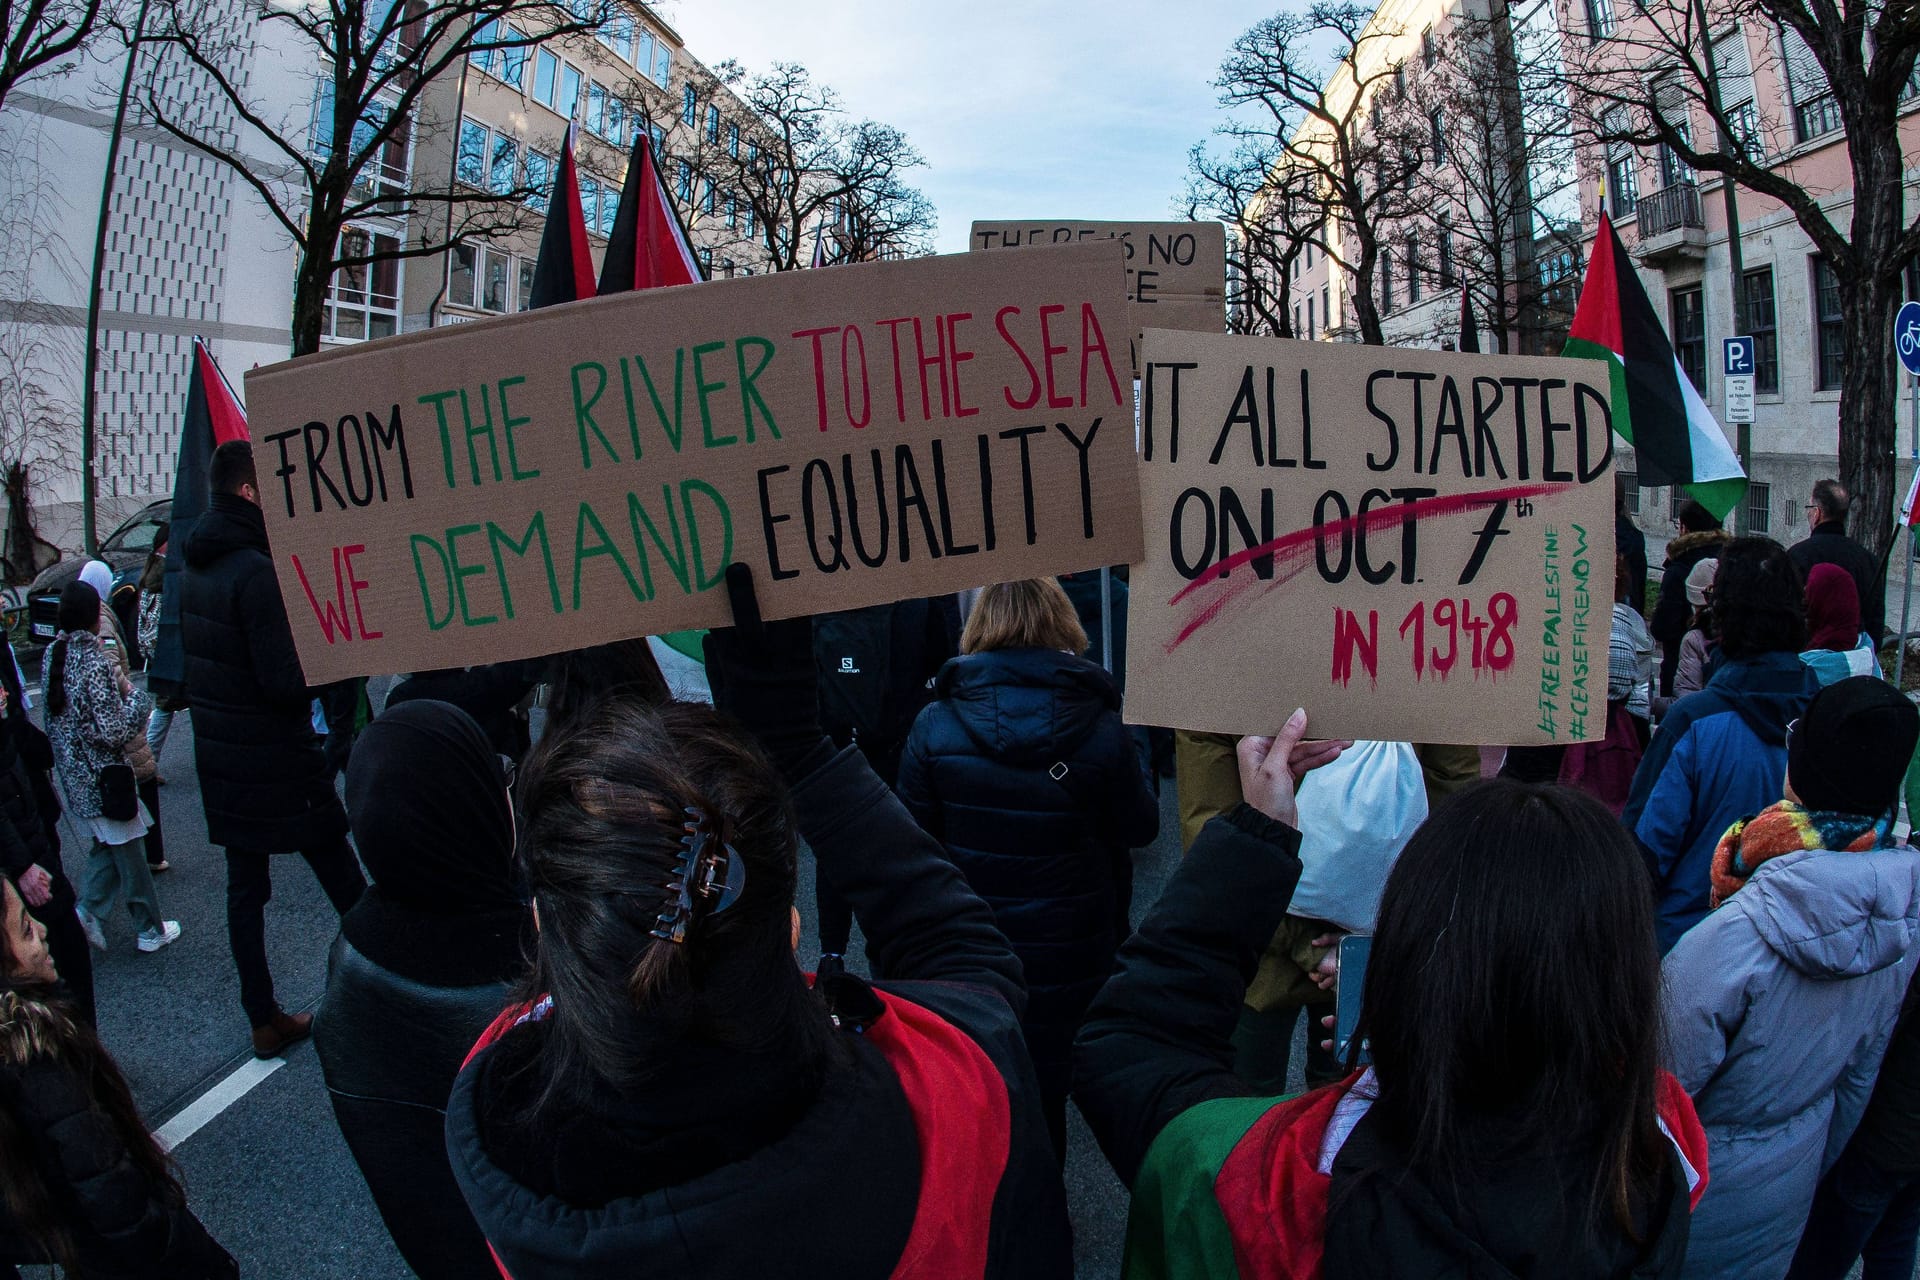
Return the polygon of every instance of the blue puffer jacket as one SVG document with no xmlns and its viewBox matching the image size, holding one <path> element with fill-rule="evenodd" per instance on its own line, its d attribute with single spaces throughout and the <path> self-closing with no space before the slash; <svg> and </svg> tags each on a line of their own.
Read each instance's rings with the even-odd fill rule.
<svg viewBox="0 0 1920 1280">
<path fill-rule="evenodd" d="M 1786 725 L 1801 715 L 1819 684 L 1816 677 L 1794 652 L 1723 661 L 1706 688 L 1677 702 L 1664 718 L 1637 771 L 1622 821 L 1639 841 L 1656 885 L 1658 939 L 1663 954 L 1709 911 L 1711 855 L 1729 826 L 1781 800 L 1786 770 Z"/>
<path fill-rule="evenodd" d="M 921 825 L 940 840 L 976 893 L 986 900 L 1022 963 L 1031 997 L 1023 1024 L 1044 1091 L 1053 1084 L 1064 1097 L 1072 1039 L 1086 1008 L 1112 970 L 1115 952 L 1126 933 L 1131 890 L 1130 849 L 1150 843 L 1158 833 L 1158 806 L 1118 713 L 1120 701 L 1112 680 L 1098 665 L 1060 651 L 1021 648 L 962 656 L 947 663 L 936 682 L 937 700 L 921 711 L 908 742 L 900 770 L 898 792 Z"/>
</svg>

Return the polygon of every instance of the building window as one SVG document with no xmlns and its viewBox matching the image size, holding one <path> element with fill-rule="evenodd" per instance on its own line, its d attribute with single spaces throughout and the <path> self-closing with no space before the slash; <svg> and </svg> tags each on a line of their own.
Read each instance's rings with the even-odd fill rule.
<svg viewBox="0 0 1920 1280">
<path fill-rule="evenodd" d="M 1706 347 L 1702 287 L 1696 285 L 1687 288 L 1670 290 L 1670 320 L 1673 344 L 1678 363 L 1696 390 L 1704 393 L 1706 381 L 1705 355 Z"/>
<path fill-rule="evenodd" d="M 744 209 L 744 233 L 747 238 L 755 237 L 757 221 L 755 208 L 750 199 L 745 202 Z"/>
<path fill-rule="evenodd" d="M 529 190 L 525 198 L 526 207 L 542 213 L 546 212 L 556 166 L 556 157 L 529 148 L 526 157 L 526 185 Z"/>
<path fill-rule="evenodd" d="M 731 230 L 737 230 L 739 223 L 738 211 L 739 207 L 739 201 L 737 193 L 730 191 L 727 196 L 725 204 L 725 212 L 726 226 Z"/>
<path fill-rule="evenodd" d="M 470 119 L 462 118 L 456 163 L 456 176 L 462 182 L 475 187 L 485 186 L 489 132 L 486 126 Z"/>
<path fill-rule="evenodd" d="M 1677 78 L 1669 76 L 1654 85 L 1654 105 L 1659 119 L 1673 129 L 1684 142 L 1691 144 L 1691 101 Z M 1663 189 L 1682 183 L 1696 180 L 1694 172 L 1678 153 L 1663 142 L 1657 147 L 1657 163 Z"/>
<path fill-rule="evenodd" d="M 721 273 L 723 278 L 728 279 L 734 278 L 735 272 L 735 265 L 734 260 L 730 257 L 722 259 L 721 268 Z"/>
<path fill-rule="evenodd" d="M 1380 294 L 1381 312 L 1386 313 L 1393 309 L 1394 301 L 1393 268 L 1391 250 L 1383 250 L 1380 255 Z"/>
<path fill-rule="evenodd" d="M 1766 535 L 1770 533 L 1771 517 L 1770 484 L 1750 481 L 1747 491 L 1746 498 L 1748 510 L 1748 531 L 1754 535 Z"/>
<path fill-rule="evenodd" d="M 538 101 L 551 108 L 554 104 L 559 75 L 559 60 L 554 54 L 543 48 L 536 51 L 533 97 Z"/>
<path fill-rule="evenodd" d="M 533 292 L 533 285 L 537 264 L 534 259 L 518 259 L 518 289 L 515 307 L 515 311 L 525 311 L 530 309 Z"/>
<path fill-rule="evenodd" d="M 1628 132 L 1628 118 L 1624 108 L 1614 107 L 1607 112 L 1602 123 L 1603 132 L 1610 137 L 1607 146 L 1608 167 L 1607 182 L 1609 210 L 1616 219 L 1634 216 L 1638 196 L 1636 151 L 1632 143 L 1616 136 Z"/>
<path fill-rule="evenodd" d="M 671 76 L 671 50 L 663 39 L 656 44 L 654 80 L 664 89 L 669 88 Z"/>
<path fill-rule="evenodd" d="M 1641 510 L 1641 493 L 1636 472 L 1622 471 L 1620 476 L 1625 495 L 1625 510 L 1631 515 L 1638 515 Z"/>
<path fill-rule="evenodd" d="M 456 245 L 449 256 L 448 302 L 463 307 L 503 314 L 510 309 L 510 281 L 514 262 L 511 256 L 499 250 L 477 245 Z"/>
<path fill-rule="evenodd" d="M 1330 337 L 1335 326 L 1335 319 L 1330 306 L 1330 294 L 1329 287 L 1323 285 L 1321 292 L 1321 307 L 1323 323 Z"/>
<path fill-rule="evenodd" d="M 1837 275 L 1822 257 L 1813 257 L 1812 265 L 1817 331 L 1818 390 L 1838 389 L 1842 384 L 1844 372 L 1844 323 Z"/>
<path fill-rule="evenodd" d="M 1778 343 L 1775 294 L 1772 267 L 1767 267 L 1746 272 L 1743 278 L 1743 313 L 1742 331 L 1752 337 L 1754 346 L 1754 376 L 1756 393 L 1772 394 L 1779 391 Z"/>
<path fill-rule="evenodd" d="M 584 226 L 590 231 L 597 231 L 599 214 L 600 186 L 597 180 L 581 172 L 579 179 L 579 186 Z"/>
<path fill-rule="evenodd" d="M 1419 251 L 1419 243 L 1416 235 L 1410 233 L 1406 239 L 1406 248 L 1405 255 L 1408 286 L 1408 300 L 1410 304 L 1418 303 L 1422 296 L 1422 272 Z"/>
<path fill-rule="evenodd" d="M 1611 0 L 1586 0 L 1586 15 L 1591 40 L 1595 42 L 1608 38 L 1614 33 L 1616 22 Z"/>
<path fill-rule="evenodd" d="M 329 285 L 323 332 L 324 337 L 338 341 L 353 341 L 391 336 L 399 330 L 400 264 L 396 258 L 337 269 Z M 350 226 L 340 234 L 339 257 L 343 258 L 400 253 L 400 242 L 396 237 Z"/>
<path fill-rule="evenodd" d="M 712 248 L 704 247 L 699 250 L 699 257 L 701 264 L 703 277 L 711 278 L 714 264 L 714 256 Z"/>
<path fill-rule="evenodd" d="M 1422 32 L 1421 40 L 1423 65 L 1430 69 L 1436 65 L 1437 59 L 1437 48 L 1431 27 Z"/>
<path fill-rule="evenodd" d="M 1297 338 L 1304 332 L 1302 321 L 1301 304 L 1295 303 L 1293 309 L 1293 317 L 1292 322 L 1293 336 Z"/>
<path fill-rule="evenodd" d="M 693 194 L 693 173 L 690 163 L 686 161 L 679 161 L 676 180 L 676 198 L 683 207 L 691 207 Z"/>
<path fill-rule="evenodd" d="M 621 188 L 609 183 L 602 186 L 600 201 L 599 232 L 603 237 L 611 238 L 617 217 L 621 195 Z"/>
<path fill-rule="evenodd" d="M 1780 28 L 1789 97 L 1793 106 L 1797 141 L 1803 142 L 1843 127 L 1837 102 L 1824 70 L 1810 48 L 1796 30 L 1784 26 Z"/>
<path fill-rule="evenodd" d="M 682 121 L 685 125 L 692 126 L 697 122 L 697 96 L 692 83 L 684 86 L 681 116 Z"/>
<path fill-rule="evenodd" d="M 570 64 L 563 64 L 563 71 L 561 79 L 560 101 L 554 109 L 571 120 L 578 114 L 584 82 L 583 72 Z"/>
<path fill-rule="evenodd" d="M 634 25 L 632 17 L 622 14 L 612 18 L 602 26 L 598 34 L 601 41 L 624 61 L 631 62 L 633 55 Z"/>
<path fill-rule="evenodd" d="M 643 28 L 637 32 L 632 62 L 642 75 L 652 76 L 653 66 L 654 41 L 652 34 Z"/>
<path fill-rule="evenodd" d="M 1309 341 L 1317 339 L 1317 335 L 1315 315 L 1315 299 L 1309 295 L 1306 306 L 1307 336 Z"/>
<path fill-rule="evenodd" d="M 1454 239 L 1450 219 L 1441 219 L 1438 239 L 1438 251 L 1439 287 L 1444 289 L 1454 287 L 1457 282 L 1454 259 Z"/>
<path fill-rule="evenodd" d="M 702 203 L 702 212 L 709 217 L 715 215 L 717 208 L 717 186 L 714 181 L 708 180 L 705 185 Z"/>
<path fill-rule="evenodd" d="M 1394 91 L 1397 99 L 1402 100 L 1406 98 L 1407 88 L 1404 64 L 1395 66 L 1393 73 Z"/>
<path fill-rule="evenodd" d="M 720 135 L 720 112 L 717 105 L 709 104 L 706 117 L 706 140 L 710 143 L 718 143 Z"/>
<path fill-rule="evenodd" d="M 1447 146 L 1445 137 L 1444 114 L 1439 108 L 1429 113 L 1431 155 L 1433 163 L 1437 166 L 1446 164 L 1448 160 Z"/>
<path fill-rule="evenodd" d="M 488 189 L 499 195 L 505 195 L 512 191 L 516 185 L 518 163 L 518 142 L 513 138 L 497 134 L 493 137 L 489 168 Z"/>
<path fill-rule="evenodd" d="M 728 154 L 730 158 L 738 159 L 740 155 L 740 126 L 736 123 L 730 123 L 728 129 Z"/>
</svg>

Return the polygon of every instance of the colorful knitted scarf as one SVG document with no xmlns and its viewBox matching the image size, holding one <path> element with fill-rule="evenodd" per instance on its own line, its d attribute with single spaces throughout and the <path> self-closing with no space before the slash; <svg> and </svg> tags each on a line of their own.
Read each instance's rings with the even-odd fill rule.
<svg viewBox="0 0 1920 1280">
<path fill-rule="evenodd" d="M 1795 802 L 1783 800 L 1753 817 L 1733 824 L 1718 844 L 1711 863 L 1712 906 L 1716 908 L 1743 885 L 1763 862 L 1786 853 L 1807 850 L 1861 852 L 1892 847 L 1891 827 L 1884 814 L 1878 818 L 1850 813 L 1809 810 Z"/>
</svg>

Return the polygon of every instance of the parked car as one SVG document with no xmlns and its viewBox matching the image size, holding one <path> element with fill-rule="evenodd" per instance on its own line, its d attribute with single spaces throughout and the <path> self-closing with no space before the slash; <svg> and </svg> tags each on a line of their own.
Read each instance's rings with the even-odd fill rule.
<svg viewBox="0 0 1920 1280">
<path fill-rule="evenodd" d="M 145 507 L 123 523 L 101 544 L 99 556 L 114 571 L 109 603 L 115 611 L 130 644 L 137 643 L 134 638 L 138 601 L 138 582 L 160 526 L 170 521 L 172 499 L 161 499 Z M 78 576 L 88 558 L 83 555 L 68 556 L 40 573 L 27 591 L 30 639 L 37 644 L 49 644 L 57 633 L 58 600 L 63 589 Z"/>
</svg>

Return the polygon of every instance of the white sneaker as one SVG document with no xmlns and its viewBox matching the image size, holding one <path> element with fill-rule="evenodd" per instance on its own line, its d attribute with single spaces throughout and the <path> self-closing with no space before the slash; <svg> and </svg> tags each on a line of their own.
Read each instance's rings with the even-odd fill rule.
<svg viewBox="0 0 1920 1280">
<path fill-rule="evenodd" d="M 161 933 L 155 934 L 142 933 L 137 940 L 138 949 L 142 952 L 155 952 L 176 941 L 181 936 L 182 930 L 177 921 L 163 921 Z"/>
<path fill-rule="evenodd" d="M 90 946 L 97 950 L 104 951 L 108 948 L 101 924 L 82 907 L 76 906 L 75 914 Z"/>
</svg>

